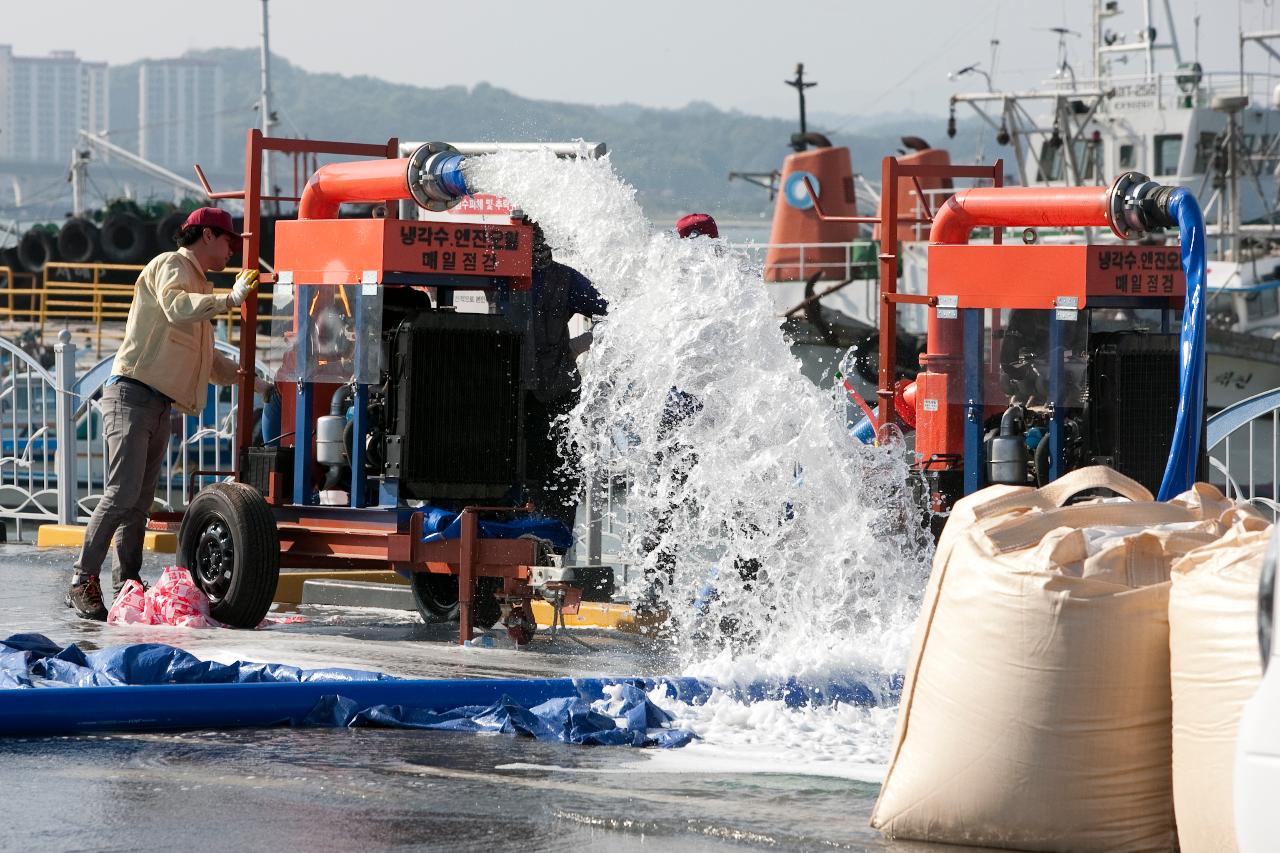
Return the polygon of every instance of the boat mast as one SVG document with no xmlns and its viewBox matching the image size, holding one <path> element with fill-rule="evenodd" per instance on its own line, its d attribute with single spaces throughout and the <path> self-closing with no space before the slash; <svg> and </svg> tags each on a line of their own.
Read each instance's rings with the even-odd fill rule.
<svg viewBox="0 0 1280 853">
<path fill-rule="evenodd" d="M 261 130 L 264 136 L 270 136 L 272 127 L 276 122 L 270 110 L 270 64 L 268 18 L 268 0 L 262 0 L 260 54 L 260 78 L 261 85 L 259 106 Z M 262 168 L 262 194 L 269 196 L 273 194 L 270 164 L 271 164 L 270 153 L 264 150 Z"/>
<path fill-rule="evenodd" d="M 1145 68 L 1147 79 L 1151 79 L 1154 73 L 1154 41 L 1151 20 L 1151 0 L 1144 0 L 1143 6 L 1144 14 L 1144 31 L 1143 35 L 1144 43 Z"/>
<path fill-rule="evenodd" d="M 1096 81 L 1100 80 L 1102 67 L 1101 58 L 1101 23 L 1102 19 L 1101 12 L 1101 0 L 1093 0 L 1091 16 L 1092 23 L 1091 30 L 1091 44 L 1092 66 L 1091 80 Z"/>
<path fill-rule="evenodd" d="M 792 146 L 798 153 L 807 149 L 807 142 L 805 138 L 807 132 L 805 97 L 804 89 L 816 86 L 817 82 L 805 82 L 804 77 L 804 63 L 798 63 L 796 67 L 796 75 L 794 80 L 788 80 L 782 81 L 787 85 L 791 86 L 797 90 L 799 98 L 800 131 L 798 136 L 792 137 Z"/>
</svg>

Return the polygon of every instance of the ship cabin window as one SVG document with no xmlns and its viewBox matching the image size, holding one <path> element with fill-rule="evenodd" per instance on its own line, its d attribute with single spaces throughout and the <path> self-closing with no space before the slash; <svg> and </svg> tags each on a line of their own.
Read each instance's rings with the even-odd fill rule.
<svg viewBox="0 0 1280 853">
<path fill-rule="evenodd" d="M 1172 176 L 1178 174 L 1182 140 L 1182 135 L 1178 134 L 1158 135 L 1154 138 L 1155 154 L 1154 161 L 1155 165 L 1153 173 L 1157 176 Z"/>
<path fill-rule="evenodd" d="M 1081 182 L 1091 180 L 1095 177 L 1095 157 L 1100 156 L 1100 147 L 1082 140 L 1073 143 L 1073 153 L 1080 175 Z M 1096 171 L 1101 172 L 1100 166 Z"/>
<path fill-rule="evenodd" d="M 1245 298 L 1247 315 L 1248 319 L 1253 320 L 1273 316 L 1280 312 L 1280 299 L 1275 288 L 1270 288 L 1248 294 Z"/>
<path fill-rule="evenodd" d="M 1259 147 L 1254 153 L 1259 159 L 1261 171 L 1274 172 L 1277 164 L 1277 134 L 1264 133 L 1259 136 Z"/>
<path fill-rule="evenodd" d="M 1054 146 L 1050 141 L 1046 140 L 1042 145 L 1037 167 L 1037 176 L 1036 180 L 1040 182 L 1060 180 L 1063 176 L 1064 162 L 1063 149 L 1061 145 Z"/>
<path fill-rule="evenodd" d="M 1069 173 L 1069 164 L 1065 155 L 1065 145 L 1055 146 L 1047 140 L 1042 144 L 1037 171 L 1037 181 L 1056 181 L 1072 177 Z M 1072 143 L 1072 157 L 1080 174 L 1080 180 L 1089 180 L 1093 178 L 1096 170 L 1094 160 L 1096 155 L 1094 146 L 1083 140 L 1078 140 Z"/>
<path fill-rule="evenodd" d="M 1207 172 L 1211 163 L 1215 146 L 1219 136 L 1213 132 L 1201 132 L 1196 146 L 1193 174 L 1203 174 Z"/>
<path fill-rule="evenodd" d="M 1118 169 L 1131 169 L 1135 167 L 1135 145 L 1126 143 L 1119 146 L 1118 153 Z"/>
</svg>

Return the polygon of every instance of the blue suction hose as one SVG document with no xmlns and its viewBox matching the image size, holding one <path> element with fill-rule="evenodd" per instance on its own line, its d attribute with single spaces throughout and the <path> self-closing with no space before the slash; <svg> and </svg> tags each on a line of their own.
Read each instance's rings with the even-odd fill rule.
<svg viewBox="0 0 1280 853">
<path fill-rule="evenodd" d="M 1169 195 L 1168 210 L 1178 223 L 1181 243 L 1181 260 L 1186 280 L 1186 295 L 1180 340 L 1180 399 L 1169 456 L 1158 494 L 1158 500 L 1168 500 L 1189 489 L 1196 479 L 1204 418 L 1205 398 L 1205 228 L 1202 214 L 1195 196 L 1184 188 L 1177 188 Z"/>
<path fill-rule="evenodd" d="M 876 434 L 876 428 L 870 419 L 864 416 L 850 430 L 854 438 L 864 444 L 870 444 L 874 443 Z M 873 411 L 878 417 L 879 413 L 878 405 Z"/>
</svg>

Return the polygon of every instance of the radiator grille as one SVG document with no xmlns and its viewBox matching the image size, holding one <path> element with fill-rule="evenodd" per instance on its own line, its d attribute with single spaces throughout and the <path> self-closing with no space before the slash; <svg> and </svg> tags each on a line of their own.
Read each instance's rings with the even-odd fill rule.
<svg viewBox="0 0 1280 853">
<path fill-rule="evenodd" d="M 397 420 L 393 431 L 401 436 L 400 473 L 402 496 L 429 501 L 491 501 L 505 498 L 524 478 L 524 451 L 521 433 L 520 365 L 520 337 L 503 318 L 495 316 L 439 313 L 420 316 L 398 330 L 393 345 L 392 406 Z"/>
<path fill-rule="evenodd" d="M 1178 373 L 1179 359 L 1179 337 L 1173 334 L 1118 332 L 1094 334 L 1090 337 L 1089 385 L 1090 413 L 1088 430 L 1090 450 L 1096 458 L 1141 483 L 1154 493 L 1158 490 L 1165 469 L 1172 440 L 1179 399 Z"/>
</svg>

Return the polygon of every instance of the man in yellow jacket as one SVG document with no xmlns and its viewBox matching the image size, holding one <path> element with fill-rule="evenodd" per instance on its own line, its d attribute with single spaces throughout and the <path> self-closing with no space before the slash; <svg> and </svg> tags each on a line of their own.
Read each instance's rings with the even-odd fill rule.
<svg viewBox="0 0 1280 853">
<path fill-rule="evenodd" d="M 139 579 L 145 530 L 159 474 L 169 442 L 171 406 L 190 416 L 199 413 L 208 383 L 227 385 L 237 381 L 238 364 L 214 350 L 211 318 L 238 307 L 257 286 L 258 271 L 245 268 L 228 294 L 215 294 L 204 273 L 223 270 L 233 254 L 241 248 L 242 235 L 235 233 L 231 216 L 224 210 L 208 207 L 194 210 L 178 233 L 178 250 L 158 255 L 144 268 L 137 281 L 122 344 L 102 394 L 103 430 L 109 456 L 105 490 L 89 522 L 66 603 L 84 618 L 104 621 L 107 614 L 99 577 L 108 549 L 113 551 L 113 585 L 117 594 L 127 580 Z M 255 390 L 266 395 L 272 386 L 265 379 L 255 378 Z"/>
</svg>

